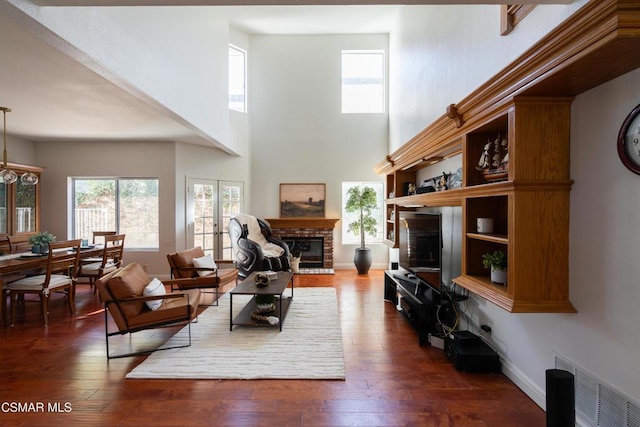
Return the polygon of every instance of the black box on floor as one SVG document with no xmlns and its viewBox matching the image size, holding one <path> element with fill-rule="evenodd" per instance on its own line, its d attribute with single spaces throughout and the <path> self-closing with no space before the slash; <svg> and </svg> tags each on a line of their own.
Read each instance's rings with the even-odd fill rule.
<svg viewBox="0 0 640 427">
<path fill-rule="evenodd" d="M 481 341 L 480 337 L 468 331 L 455 331 L 451 334 L 455 344 L 464 347 L 471 347 L 479 345 L 483 341 Z"/>
<path fill-rule="evenodd" d="M 453 364 L 457 371 L 461 371 L 481 373 L 500 372 L 500 362 L 498 354 L 485 343 L 481 340 L 474 340 L 475 345 L 468 345 L 469 341 L 465 340 L 460 341 L 452 337 L 448 337 L 445 341 L 445 353 L 447 357 Z M 462 346 L 461 342 L 466 342 Z"/>
</svg>

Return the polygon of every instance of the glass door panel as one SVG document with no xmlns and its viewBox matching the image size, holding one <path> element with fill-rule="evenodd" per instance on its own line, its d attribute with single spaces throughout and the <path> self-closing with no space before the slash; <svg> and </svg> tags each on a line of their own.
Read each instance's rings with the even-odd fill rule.
<svg viewBox="0 0 640 427">
<path fill-rule="evenodd" d="M 16 188 L 15 224 L 14 225 L 15 233 L 24 233 L 37 231 L 36 216 L 36 185 L 23 185 L 19 179 L 15 184 Z"/>
<path fill-rule="evenodd" d="M 201 246 L 207 254 L 212 253 L 215 259 L 232 259 L 231 244 L 228 234 L 228 225 L 230 218 L 241 212 L 243 204 L 243 184 L 239 182 L 234 182 L 211 180 L 188 179 L 187 216 L 187 247 Z"/>
<path fill-rule="evenodd" d="M 8 233 L 7 222 L 7 185 L 3 183 L 0 186 L 0 233 L 4 234 Z"/>
<path fill-rule="evenodd" d="M 221 198 L 221 225 L 220 246 L 222 249 L 222 259 L 229 260 L 234 259 L 228 229 L 229 220 L 236 215 L 243 212 L 243 182 L 238 182 L 221 181 L 219 186 Z"/>
</svg>

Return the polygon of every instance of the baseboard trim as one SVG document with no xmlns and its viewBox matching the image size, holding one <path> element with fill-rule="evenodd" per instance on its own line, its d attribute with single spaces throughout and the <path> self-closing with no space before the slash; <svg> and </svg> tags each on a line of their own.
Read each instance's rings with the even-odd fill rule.
<svg viewBox="0 0 640 427">
<path fill-rule="evenodd" d="M 501 357 L 502 365 L 502 373 L 508 378 L 517 386 L 540 407 L 544 410 L 546 410 L 546 393 L 526 375 L 514 365 L 507 360 Z"/>
</svg>

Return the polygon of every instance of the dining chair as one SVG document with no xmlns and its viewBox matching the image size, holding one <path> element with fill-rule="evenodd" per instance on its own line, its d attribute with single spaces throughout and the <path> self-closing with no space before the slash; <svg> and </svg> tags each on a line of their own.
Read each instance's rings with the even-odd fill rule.
<svg viewBox="0 0 640 427">
<path fill-rule="evenodd" d="M 96 292 L 95 281 L 104 275 L 122 266 L 125 234 L 104 235 L 104 247 L 101 257 L 94 257 L 85 259 L 81 259 L 77 277 L 88 278 L 91 286 L 94 287 L 94 293 Z"/>
<path fill-rule="evenodd" d="M 45 326 L 48 326 L 49 300 L 52 293 L 66 293 L 71 314 L 75 314 L 75 291 L 76 277 L 79 266 L 81 239 L 67 241 L 51 242 L 49 248 L 47 265 L 45 274 L 26 277 L 8 284 L 7 288 L 10 296 L 11 312 L 11 325 L 14 326 L 17 309 L 17 297 L 26 294 L 36 294 L 40 296 L 41 307 Z"/>
<path fill-rule="evenodd" d="M 9 252 L 12 254 L 16 253 L 29 252 L 32 246 L 29 242 L 29 235 L 19 234 L 17 235 L 7 236 L 8 241 L 9 245 Z"/>
<path fill-rule="evenodd" d="M 107 236 L 116 235 L 118 231 L 93 231 L 92 234 L 92 243 L 95 244 L 104 243 L 105 241 L 105 237 Z"/>
</svg>

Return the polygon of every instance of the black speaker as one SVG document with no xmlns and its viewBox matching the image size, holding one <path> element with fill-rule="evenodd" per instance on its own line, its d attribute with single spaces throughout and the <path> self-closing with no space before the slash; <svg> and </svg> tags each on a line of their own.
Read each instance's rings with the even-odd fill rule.
<svg viewBox="0 0 640 427">
<path fill-rule="evenodd" d="M 546 371 L 546 413 L 547 427 L 575 427 L 575 400 L 574 375 L 568 371 L 557 369 L 550 369 Z"/>
<path fill-rule="evenodd" d="M 391 270 L 398 270 L 399 267 L 399 263 L 397 262 L 391 262 Z"/>
</svg>

